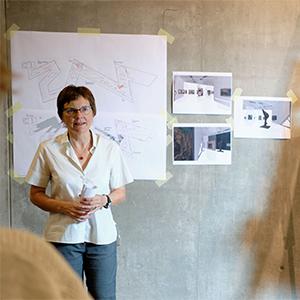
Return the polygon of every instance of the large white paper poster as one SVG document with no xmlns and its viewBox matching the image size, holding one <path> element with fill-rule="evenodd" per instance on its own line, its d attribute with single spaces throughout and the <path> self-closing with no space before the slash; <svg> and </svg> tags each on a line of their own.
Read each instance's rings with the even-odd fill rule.
<svg viewBox="0 0 300 300">
<path fill-rule="evenodd" d="M 20 102 L 23 108 L 13 115 L 14 143 L 14 171 L 22 176 L 26 174 L 39 142 L 64 131 L 56 112 L 56 99 L 59 92 L 64 86 L 70 84 L 87 86 L 94 94 L 97 104 L 97 114 L 93 125 L 96 131 L 101 132 L 119 143 L 128 162 L 135 179 L 165 179 L 166 161 L 166 43 L 165 37 L 145 35 L 123 35 L 109 34 L 93 35 L 72 33 L 29 32 L 19 31 L 13 35 L 11 43 L 11 59 L 13 72 L 18 75 L 13 81 L 13 104 Z"/>
</svg>

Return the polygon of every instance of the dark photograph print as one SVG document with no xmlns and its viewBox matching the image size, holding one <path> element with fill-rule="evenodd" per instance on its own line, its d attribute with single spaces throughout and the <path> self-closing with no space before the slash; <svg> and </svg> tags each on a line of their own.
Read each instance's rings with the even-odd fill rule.
<svg viewBox="0 0 300 300">
<path fill-rule="evenodd" d="M 227 165 L 231 164 L 231 135 L 232 132 L 230 124 L 216 124 L 209 123 L 207 124 L 189 123 L 173 124 L 173 165 Z"/>
</svg>

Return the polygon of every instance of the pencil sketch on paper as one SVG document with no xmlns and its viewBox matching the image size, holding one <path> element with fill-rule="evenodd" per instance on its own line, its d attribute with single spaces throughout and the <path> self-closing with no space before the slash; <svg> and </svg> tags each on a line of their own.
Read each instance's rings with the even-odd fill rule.
<svg viewBox="0 0 300 300">
<path fill-rule="evenodd" d="M 79 36 L 75 33 L 19 31 L 11 38 L 11 57 L 12 71 L 22 77 L 12 81 L 12 88 L 19 92 L 12 96 L 12 103 L 21 102 L 23 109 L 13 116 L 14 136 L 14 169 L 22 176 L 26 174 L 39 142 L 67 130 L 61 126 L 61 119 L 57 116 L 55 102 L 60 91 L 67 85 L 85 86 L 90 89 L 95 97 L 100 113 L 97 112 L 93 122 L 93 127 L 96 132 L 96 127 L 120 144 L 121 149 L 128 159 L 128 164 L 135 179 L 145 179 L 154 180 L 164 178 L 166 169 L 166 125 L 166 116 L 160 113 L 166 111 L 167 61 L 167 47 L 165 38 L 155 35 L 131 35 L 105 34 L 98 36 Z"/>
<path fill-rule="evenodd" d="M 114 61 L 113 63 L 116 74 L 116 80 L 112 79 L 84 63 L 74 58 L 70 60 L 71 65 L 70 66 L 67 77 L 66 82 L 62 85 L 57 79 L 61 77 L 62 73 L 60 68 L 55 60 L 45 61 L 27 61 L 22 64 L 22 68 L 26 70 L 28 79 L 31 80 L 38 78 L 39 79 L 38 84 L 42 102 L 47 102 L 56 99 L 57 95 L 61 89 L 65 86 L 72 84 L 76 85 L 79 79 L 83 79 L 89 82 L 89 84 L 95 84 L 121 97 L 122 101 L 134 102 L 131 84 L 132 83 L 138 84 L 147 87 L 151 86 L 157 77 L 156 75 L 125 66 L 122 61 Z"/>
<path fill-rule="evenodd" d="M 27 74 L 29 80 L 32 80 L 36 78 L 40 78 L 38 84 L 42 102 L 47 102 L 55 99 L 61 87 L 56 80 L 61 74 L 61 71 L 55 60 L 47 61 L 43 61 L 37 60 L 39 61 L 27 61 L 22 64 L 22 68 L 26 70 Z"/>
<path fill-rule="evenodd" d="M 49 118 L 44 116 L 33 113 L 26 112 L 21 121 L 22 125 L 25 129 L 27 135 L 30 136 L 36 135 L 38 134 L 42 140 L 48 138 L 49 138 L 58 133 L 63 127 L 61 122 L 54 116 Z"/>
<path fill-rule="evenodd" d="M 132 92 L 131 82 L 148 87 L 151 86 L 157 77 L 156 75 L 152 74 L 129 67 L 125 66 L 123 62 L 119 61 L 115 61 L 113 62 L 116 74 L 117 80 L 112 79 L 102 73 L 83 63 L 76 59 L 73 58 L 67 81 L 67 84 L 75 84 L 80 77 L 98 85 L 104 88 L 121 97 L 122 101 L 134 102 L 134 98 Z"/>
<path fill-rule="evenodd" d="M 140 121 L 136 120 L 127 121 L 119 119 L 115 119 L 112 126 L 105 126 L 105 128 L 96 127 L 95 129 L 102 133 L 113 140 L 119 144 L 121 149 L 125 152 L 127 156 L 131 156 L 141 154 L 140 145 L 148 142 L 152 140 L 151 132 L 145 127 L 140 124 Z"/>
</svg>

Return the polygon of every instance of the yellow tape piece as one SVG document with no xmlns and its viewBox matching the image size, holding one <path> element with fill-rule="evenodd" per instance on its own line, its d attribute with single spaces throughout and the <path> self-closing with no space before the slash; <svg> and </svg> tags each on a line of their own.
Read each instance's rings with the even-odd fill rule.
<svg viewBox="0 0 300 300">
<path fill-rule="evenodd" d="M 168 171 L 167 170 L 166 179 L 160 180 L 156 180 L 155 182 L 158 186 L 159 187 L 160 187 L 164 184 L 168 182 L 173 176 L 173 174 Z"/>
<path fill-rule="evenodd" d="M 13 143 L 14 138 L 12 133 L 9 133 L 7 136 L 7 139 L 12 145 Z"/>
<path fill-rule="evenodd" d="M 236 88 L 232 96 L 233 101 L 239 100 L 238 99 L 241 95 L 243 91 L 241 88 Z"/>
<path fill-rule="evenodd" d="M 25 182 L 24 177 L 22 177 L 16 173 L 13 169 L 10 169 L 8 172 L 9 177 L 13 180 L 17 182 L 17 183 L 21 185 Z"/>
<path fill-rule="evenodd" d="M 168 113 L 167 116 L 167 125 L 169 129 L 173 129 L 172 128 L 173 123 L 178 123 L 178 122 L 177 118 L 172 116 Z"/>
<path fill-rule="evenodd" d="M 292 100 L 290 101 L 294 104 L 297 100 L 298 102 L 298 99 L 295 93 L 291 90 L 289 90 L 286 95 Z"/>
<path fill-rule="evenodd" d="M 14 105 L 7 109 L 6 113 L 7 117 L 10 117 L 20 110 L 22 107 L 22 103 L 20 102 L 16 102 Z"/>
<path fill-rule="evenodd" d="M 160 116 L 163 117 L 167 117 L 167 111 L 163 110 L 160 111 Z"/>
<path fill-rule="evenodd" d="M 225 119 L 226 123 L 232 125 L 233 127 L 234 121 L 232 117 L 228 117 L 230 118 Z"/>
<path fill-rule="evenodd" d="M 7 38 L 5 39 L 10 40 L 14 33 L 20 29 L 20 27 L 16 24 L 12 24 L 6 32 L 5 34 L 4 32 L 4 38 Z"/>
<path fill-rule="evenodd" d="M 167 135 L 167 146 L 169 146 L 171 144 L 172 140 L 172 136 L 171 135 Z"/>
<path fill-rule="evenodd" d="M 158 35 L 165 36 L 166 36 L 167 40 L 169 44 L 173 44 L 174 40 L 175 42 L 175 37 L 169 33 L 165 30 L 161 28 L 160 28 L 158 32 Z"/>
<path fill-rule="evenodd" d="M 78 33 L 83 34 L 100 34 L 101 32 L 100 28 L 96 28 L 84 27 L 78 27 L 77 30 Z"/>
</svg>

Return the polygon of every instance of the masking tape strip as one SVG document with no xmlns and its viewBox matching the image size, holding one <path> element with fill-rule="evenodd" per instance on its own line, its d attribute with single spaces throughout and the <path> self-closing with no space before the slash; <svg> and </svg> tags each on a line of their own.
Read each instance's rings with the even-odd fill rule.
<svg viewBox="0 0 300 300">
<path fill-rule="evenodd" d="M 9 133 L 7 136 L 7 139 L 12 145 L 13 143 L 14 138 L 12 133 Z"/>
<path fill-rule="evenodd" d="M 241 95 L 243 91 L 241 88 L 236 88 L 232 96 L 233 101 L 239 100 L 238 99 Z"/>
<path fill-rule="evenodd" d="M 167 126 L 169 129 L 173 129 L 172 128 L 173 123 L 178 123 L 177 117 L 172 116 L 172 115 L 165 111 L 161 111 L 160 114 L 162 117 L 167 118 Z"/>
<path fill-rule="evenodd" d="M 178 123 L 178 122 L 177 118 L 172 116 L 168 113 L 167 116 L 167 125 L 169 129 L 173 129 L 172 128 L 173 123 Z"/>
<path fill-rule="evenodd" d="M 172 136 L 171 135 L 167 135 L 167 146 L 169 146 L 171 144 L 172 140 Z"/>
<path fill-rule="evenodd" d="M 16 31 L 17 31 L 21 28 L 16 24 L 12 24 L 6 32 L 5 34 L 4 32 L 4 36 L 7 40 L 11 40 L 10 39 Z"/>
<path fill-rule="evenodd" d="M 16 102 L 16 103 L 7 109 L 6 112 L 7 117 L 10 117 L 21 109 L 22 109 L 22 103 L 20 102 Z"/>
<path fill-rule="evenodd" d="M 12 180 L 16 181 L 17 183 L 21 185 L 25 182 L 24 177 L 22 177 L 16 173 L 13 169 L 10 169 L 8 172 L 8 174 Z"/>
<path fill-rule="evenodd" d="M 155 183 L 156 183 L 158 187 L 160 187 L 167 182 L 173 177 L 173 174 L 168 171 L 167 171 L 166 175 L 166 179 L 162 180 L 156 180 Z"/>
<path fill-rule="evenodd" d="M 228 117 L 230 118 L 225 119 L 226 123 L 232 126 L 233 128 L 234 122 L 234 121 L 232 117 Z"/>
<path fill-rule="evenodd" d="M 158 35 L 165 36 L 166 36 L 167 40 L 169 44 L 173 44 L 174 40 L 175 42 L 175 37 L 169 33 L 165 30 L 161 28 L 160 28 L 158 32 Z"/>
<path fill-rule="evenodd" d="M 22 103 L 20 102 L 16 102 L 14 105 L 7 109 L 6 113 L 7 117 L 10 117 L 17 112 L 22 108 Z"/>
<path fill-rule="evenodd" d="M 298 99 L 295 93 L 291 90 L 289 90 L 286 95 L 292 100 L 290 101 L 294 104 L 297 100 L 298 102 Z"/>
<path fill-rule="evenodd" d="M 164 118 L 167 118 L 167 113 L 168 115 L 167 111 L 163 110 L 160 111 L 160 116 Z"/>
<path fill-rule="evenodd" d="M 90 27 L 92 28 L 86 27 L 78 27 L 77 30 L 78 33 L 83 34 L 100 34 L 101 32 L 100 28 L 94 28 Z"/>
</svg>

